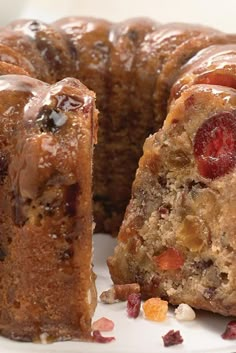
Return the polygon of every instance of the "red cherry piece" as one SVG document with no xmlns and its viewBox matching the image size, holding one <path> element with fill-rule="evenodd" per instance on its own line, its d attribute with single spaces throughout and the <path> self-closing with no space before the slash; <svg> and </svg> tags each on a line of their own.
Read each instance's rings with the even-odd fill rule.
<svg viewBox="0 0 236 353">
<path fill-rule="evenodd" d="M 235 321 L 231 321 L 228 323 L 224 333 L 222 334 L 222 338 L 225 339 L 236 339 L 236 321 L 234 320 Z"/>
<path fill-rule="evenodd" d="M 93 338 L 94 342 L 101 343 L 108 343 L 116 339 L 114 338 L 116 337 L 106 337 L 102 336 L 99 330 L 95 330 L 94 332 L 93 330 Z"/>
<path fill-rule="evenodd" d="M 137 318 L 139 314 L 140 310 L 141 302 L 141 294 L 139 293 L 133 293 L 128 296 L 127 307 L 127 311 L 128 317 L 133 318 Z"/>
<path fill-rule="evenodd" d="M 168 248 L 168 249 L 164 251 L 164 252 L 157 256 L 154 256 L 154 261 L 156 262 L 157 266 L 163 270 L 174 270 L 178 269 L 182 267 L 184 263 L 184 259 L 182 255 L 177 249 L 173 248 Z"/>
<path fill-rule="evenodd" d="M 170 330 L 166 335 L 162 336 L 163 342 L 164 342 L 164 346 L 167 347 L 174 345 L 181 344 L 183 341 L 183 339 L 179 331 Z"/>
<path fill-rule="evenodd" d="M 199 172 L 203 177 L 213 179 L 227 174 L 235 166 L 236 160 L 236 116 L 231 112 L 222 112 L 214 115 L 205 121 L 197 131 L 194 140 L 194 154 Z"/>
</svg>

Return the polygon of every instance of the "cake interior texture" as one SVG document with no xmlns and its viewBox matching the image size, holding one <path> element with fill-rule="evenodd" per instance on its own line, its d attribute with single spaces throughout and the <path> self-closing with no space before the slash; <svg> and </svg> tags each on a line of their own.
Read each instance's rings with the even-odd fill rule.
<svg viewBox="0 0 236 353">
<path fill-rule="evenodd" d="M 102 19 L 70 17 L 49 24 L 35 20 L 16 20 L 0 30 L 0 163 L 1 167 L 0 224 L 1 261 L 0 314 L 0 331 L 2 335 L 19 340 L 34 341 L 45 335 L 54 340 L 77 339 L 91 339 L 91 321 L 96 303 L 92 257 L 93 209 L 96 232 L 107 232 L 116 236 L 121 225 L 115 254 L 107 261 L 114 283 L 140 282 L 143 297 L 158 295 L 175 304 L 183 301 L 195 307 L 210 310 L 226 315 L 235 315 L 235 206 L 234 184 L 235 142 L 235 76 L 236 36 L 203 26 L 174 23 L 160 24 L 150 19 L 139 18 L 117 23 L 111 23 Z M 98 142 L 93 155 L 93 147 L 97 140 L 97 111 L 95 107 L 95 93 L 99 117 Z M 212 156 L 216 162 L 208 164 Z"/>
<path fill-rule="evenodd" d="M 119 243 L 113 256 L 108 259 L 111 274 L 114 282 L 119 284 L 137 282 L 141 285 L 143 298 L 156 296 L 164 298 L 173 304 L 186 303 L 196 308 L 208 310 L 225 315 L 236 315 L 235 258 L 235 212 L 236 196 L 234 190 L 236 180 L 235 171 L 235 137 L 236 120 L 235 116 L 236 92 L 225 87 L 205 85 L 195 85 L 184 92 L 171 109 L 162 130 L 147 139 L 144 146 L 144 153 L 141 159 L 133 186 L 132 195 L 119 235 Z"/>
</svg>

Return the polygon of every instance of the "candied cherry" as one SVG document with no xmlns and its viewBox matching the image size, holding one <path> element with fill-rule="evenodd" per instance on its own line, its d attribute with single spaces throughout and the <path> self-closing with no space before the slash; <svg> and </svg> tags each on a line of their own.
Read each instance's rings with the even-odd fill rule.
<svg viewBox="0 0 236 353">
<path fill-rule="evenodd" d="M 169 248 L 163 252 L 159 255 L 158 256 L 154 256 L 154 260 L 158 267 L 163 270 L 174 270 L 178 269 L 182 267 L 184 263 L 184 259 L 183 256 L 177 249 L 173 248 Z"/>
<path fill-rule="evenodd" d="M 128 317 L 133 318 L 137 318 L 139 314 L 141 305 L 141 294 L 139 293 L 133 293 L 128 296 L 127 305 L 127 311 Z"/>
<path fill-rule="evenodd" d="M 221 335 L 223 339 L 236 339 L 236 320 L 233 320 L 228 323 L 226 328 L 223 334 Z"/>
<path fill-rule="evenodd" d="M 232 112 L 222 112 L 215 114 L 205 121 L 197 131 L 194 140 L 194 154 L 199 172 L 203 177 L 213 179 L 227 174 L 235 166 L 236 158 L 236 115 Z"/>
<path fill-rule="evenodd" d="M 181 344 L 183 341 L 183 339 L 181 335 L 179 329 L 178 331 L 170 330 L 168 333 L 163 336 L 162 337 L 164 344 L 165 347 L 173 346 L 174 345 Z"/>
</svg>

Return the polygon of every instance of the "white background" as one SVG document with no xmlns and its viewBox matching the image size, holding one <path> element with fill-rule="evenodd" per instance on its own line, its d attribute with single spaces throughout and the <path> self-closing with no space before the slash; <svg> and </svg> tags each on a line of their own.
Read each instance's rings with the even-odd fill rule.
<svg viewBox="0 0 236 353">
<path fill-rule="evenodd" d="M 236 33 L 236 0 L 140 0 L 53 0 L 0 0 L 0 26 L 16 18 L 36 18 L 49 21 L 70 15 L 81 15 L 101 17 L 114 21 L 119 21 L 130 17 L 147 16 L 155 19 L 161 22 L 182 22 L 199 23 L 212 26 L 225 31 Z"/>
</svg>

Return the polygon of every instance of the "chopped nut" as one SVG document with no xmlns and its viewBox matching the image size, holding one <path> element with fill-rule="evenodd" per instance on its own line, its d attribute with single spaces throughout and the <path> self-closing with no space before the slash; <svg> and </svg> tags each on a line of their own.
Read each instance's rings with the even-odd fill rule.
<svg viewBox="0 0 236 353">
<path fill-rule="evenodd" d="M 131 283 L 133 284 L 115 285 L 110 289 L 106 291 L 102 292 L 102 294 L 100 296 L 101 301 L 104 303 L 111 304 L 116 302 L 117 301 L 125 301 L 127 300 L 129 295 L 135 293 L 140 293 L 140 285 L 137 283 Z"/>
<path fill-rule="evenodd" d="M 175 309 L 175 315 L 177 320 L 182 321 L 191 321 L 195 319 L 196 317 L 194 310 L 187 304 L 183 304 L 185 303 L 181 304 Z"/>
<path fill-rule="evenodd" d="M 49 343 L 48 340 L 48 335 L 49 337 L 48 333 L 44 332 L 45 333 L 40 334 L 39 338 L 40 336 L 40 343 L 43 344 L 48 344 Z"/>
</svg>

